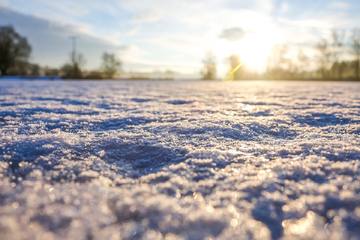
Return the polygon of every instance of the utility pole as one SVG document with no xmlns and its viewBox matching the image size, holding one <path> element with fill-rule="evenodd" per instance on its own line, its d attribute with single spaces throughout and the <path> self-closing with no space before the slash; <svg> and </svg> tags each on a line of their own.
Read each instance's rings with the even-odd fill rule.
<svg viewBox="0 0 360 240">
<path fill-rule="evenodd" d="M 70 38 L 72 42 L 71 62 L 71 72 L 69 72 L 69 77 L 74 78 L 81 78 L 82 75 L 80 66 L 81 62 L 81 59 L 77 52 L 77 43 L 78 37 L 76 36 L 70 36 Z"/>
<path fill-rule="evenodd" d="M 77 46 L 76 44 L 77 42 L 77 38 L 79 37 L 73 36 L 70 37 L 72 41 L 72 52 L 71 56 L 73 65 L 75 65 L 76 61 L 77 51 L 76 53 L 77 48 L 76 50 Z"/>
</svg>

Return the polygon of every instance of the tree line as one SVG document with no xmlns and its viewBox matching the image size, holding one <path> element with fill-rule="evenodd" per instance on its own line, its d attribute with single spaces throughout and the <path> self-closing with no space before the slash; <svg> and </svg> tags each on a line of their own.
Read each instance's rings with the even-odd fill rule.
<svg viewBox="0 0 360 240">
<path fill-rule="evenodd" d="M 227 58 L 229 69 L 224 79 L 234 80 L 249 79 L 263 79 L 308 80 L 312 79 L 329 80 L 360 80 L 360 28 L 349 31 L 334 29 L 328 37 L 320 39 L 318 42 L 310 47 L 310 52 L 314 52 L 310 57 L 308 49 L 297 47 L 295 57 L 293 45 L 284 44 L 275 46 L 268 60 L 267 68 L 265 72 L 261 73 L 250 71 L 242 61 L 241 56 L 234 54 Z M 122 71 L 122 63 L 115 54 L 104 52 L 102 56 L 102 63 L 98 70 L 84 71 L 85 61 L 84 56 L 73 49 L 70 55 L 68 62 L 59 68 L 46 67 L 29 61 L 32 50 L 31 46 L 27 39 L 19 34 L 12 26 L 0 26 L 0 76 L 14 75 L 19 76 L 30 76 L 37 77 L 41 76 L 52 77 L 59 77 L 67 79 L 111 79 L 119 75 Z M 201 71 L 202 80 L 212 80 L 218 78 L 216 57 L 209 52 L 203 60 L 203 67 Z"/>
<path fill-rule="evenodd" d="M 298 47 L 294 57 L 294 50 L 291 45 L 285 44 L 275 46 L 268 60 L 266 71 L 262 74 L 248 70 L 241 60 L 241 56 L 235 54 L 228 57 L 227 61 L 229 66 L 228 74 L 223 78 L 231 80 L 252 79 L 273 79 L 296 80 L 360 80 L 360 29 L 356 28 L 350 31 L 334 29 L 328 37 L 320 39 L 316 44 L 310 46 L 310 49 L 305 49 Z M 203 60 L 202 79 L 213 80 L 218 78 L 216 59 L 214 55 L 208 53 Z M 311 57 L 305 53 L 309 51 L 313 53 Z"/>
<path fill-rule="evenodd" d="M 29 59 L 32 51 L 32 47 L 26 38 L 22 36 L 11 26 L 0 26 L 0 76 L 30 76 L 37 77 L 41 76 L 52 77 L 59 77 L 67 79 L 102 79 L 104 78 L 109 79 L 114 78 L 117 74 L 121 72 L 122 62 L 117 58 L 115 54 L 104 52 L 102 56 L 102 63 L 99 70 L 85 71 L 84 66 L 86 61 L 83 55 L 73 50 L 70 55 L 69 61 L 59 68 L 43 67 L 38 64 L 29 62 Z"/>
</svg>

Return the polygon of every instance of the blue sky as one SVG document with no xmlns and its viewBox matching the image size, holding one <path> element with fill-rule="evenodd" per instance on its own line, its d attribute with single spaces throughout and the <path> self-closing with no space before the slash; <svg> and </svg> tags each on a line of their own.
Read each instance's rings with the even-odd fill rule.
<svg viewBox="0 0 360 240">
<path fill-rule="evenodd" d="M 268 56 L 275 45 L 283 43 L 289 43 L 295 46 L 304 46 L 328 35 L 332 28 L 350 29 L 354 27 L 360 27 L 360 2 L 355 0 L 295 0 L 291 1 L 279 0 L 119 0 L 64 0 L 60 1 L 38 0 L 0 0 L 0 25 L 11 24 L 21 33 L 27 36 L 33 47 L 32 61 L 52 66 L 60 66 L 68 60 L 71 47 L 70 36 L 78 36 L 79 51 L 85 55 L 87 68 L 97 68 L 100 64 L 100 57 L 103 51 L 115 52 L 123 61 L 125 70 L 138 71 L 164 70 L 169 69 L 191 74 L 197 74 L 201 66 L 201 60 L 209 50 L 216 56 L 220 71 L 226 71 L 226 57 L 233 53 L 239 54 L 249 67 L 259 71 L 264 70 Z"/>
</svg>

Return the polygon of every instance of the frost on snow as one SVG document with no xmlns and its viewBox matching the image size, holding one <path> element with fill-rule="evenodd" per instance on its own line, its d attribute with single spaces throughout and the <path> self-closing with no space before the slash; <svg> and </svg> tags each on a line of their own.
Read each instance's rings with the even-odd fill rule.
<svg viewBox="0 0 360 240">
<path fill-rule="evenodd" d="M 230 83 L 206 82 L 12 82 L 1 81 L 0 86 L 0 234 L 2 239 L 207 239 L 360 239 L 360 85 L 353 83 L 249 82 Z"/>
</svg>

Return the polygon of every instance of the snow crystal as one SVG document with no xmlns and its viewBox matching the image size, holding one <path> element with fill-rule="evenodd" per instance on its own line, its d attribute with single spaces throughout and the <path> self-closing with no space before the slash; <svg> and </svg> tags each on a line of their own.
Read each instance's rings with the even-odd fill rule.
<svg viewBox="0 0 360 240">
<path fill-rule="evenodd" d="M 0 81 L 0 236 L 4 239 L 283 239 L 354 239 L 360 239 L 360 85 L 355 83 L 253 82 L 194 82 L 93 81 L 87 82 L 47 81 Z"/>
</svg>

